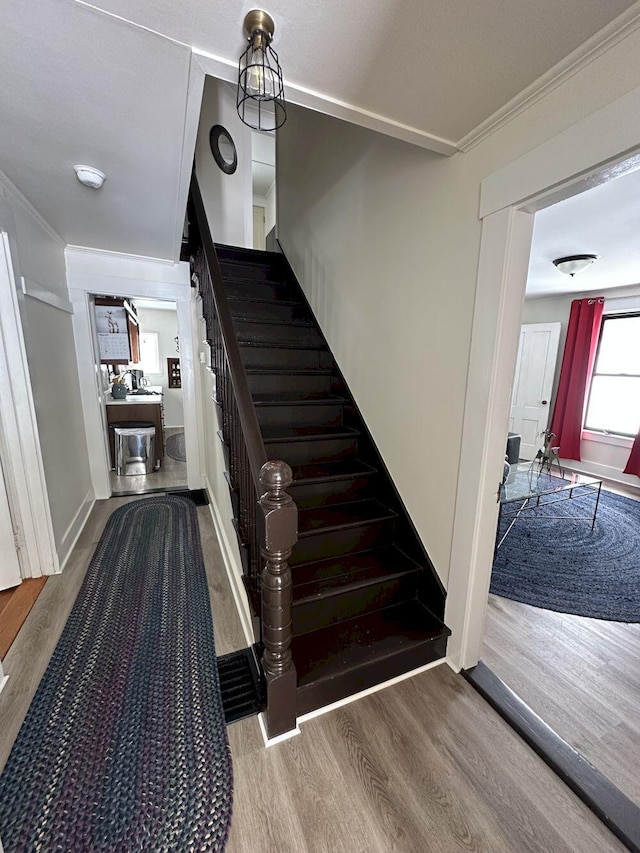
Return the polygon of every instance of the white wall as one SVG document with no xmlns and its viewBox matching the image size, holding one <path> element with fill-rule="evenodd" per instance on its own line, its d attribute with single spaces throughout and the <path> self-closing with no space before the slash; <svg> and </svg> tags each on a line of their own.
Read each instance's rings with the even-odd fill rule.
<svg viewBox="0 0 640 853">
<path fill-rule="evenodd" d="M 458 472 L 481 231 L 479 215 L 480 183 L 488 176 L 640 85 L 640 34 L 633 32 L 546 94 L 510 122 L 468 152 L 446 159 L 291 105 L 287 123 L 279 133 L 277 163 L 279 235 L 406 504 L 444 583 L 448 581 L 456 488 L 465 489 L 466 470 Z M 572 162 L 556 163 L 559 176 L 572 174 Z M 603 122 L 602 134 L 610 132 Z"/>
<path fill-rule="evenodd" d="M 151 385 L 163 385 L 163 393 L 164 421 L 166 427 L 178 427 L 184 425 L 184 415 L 182 397 L 182 389 L 168 388 L 168 380 L 167 358 L 180 358 L 180 353 L 176 351 L 177 321 L 177 313 L 175 309 L 171 310 L 156 309 L 144 307 L 137 309 L 140 332 L 154 332 L 158 334 L 159 355 L 161 372 L 157 374 L 145 372 L 145 376 Z"/>
<path fill-rule="evenodd" d="M 561 322 L 559 353 L 555 374 L 551 402 L 551 412 L 555 402 L 572 300 L 605 295 L 605 313 L 629 310 L 640 310 L 640 284 L 597 292 L 593 291 L 525 301 L 522 317 L 522 323 Z M 581 462 L 570 460 L 563 460 L 564 464 L 573 469 L 628 485 L 634 488 L 640 488 L 640 480 L 636 476 L 623 473 L 631 450 L 632 440 L 622 437 L 604 436 L 590 432 L 585 432 L 581 441 Z"/>
<path fill-rule="evenodd" d="M 16 285 L 24 276 L 28 291 L 40 294 L 41 299 L 19 293 L 19 305 L 39 440 L 39 447 L 46 484 L 54 543 L 59 565 L 64 563 L 92 505 L 94 496 L 91 483 L 76 365 L 73 329 L 65 275 L 64 244 L 12 186 L 0 177 L 0 217 L 9 235 Z"/>
<path fill-rule="evenodd" d="M 237 114 L 235 99 L 235 88 L 228 84 L 208 76 L 205 82 L 195 154 L 195 168 L 214 242 L 251 248 L 253 236 L 252 211 L 252 189 L 251 130 L 241 122 Z M 212 156 L 209 140 L 210 128 L 218 123 L 227 129 L 236 146 L 238 161 L 237 171 L 231 175 L 226 174 L 218 166 Z"/>
</svg>

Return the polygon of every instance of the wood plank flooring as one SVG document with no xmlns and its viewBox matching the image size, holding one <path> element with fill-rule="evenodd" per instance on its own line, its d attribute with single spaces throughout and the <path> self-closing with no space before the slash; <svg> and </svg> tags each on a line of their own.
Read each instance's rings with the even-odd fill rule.
<svg viewBox="0 0 640 853">
<path fill-rule="evenodd" d="M 459 850 L 473 853 L 623 851 L 622 845 L 515 734 L 462 677 L 444 665 L 302 725 L 302 735 L 265 750 L 255 717 L 235 723 L 228 729 L 234 764 L 234 814 L 227 853 L 452 853 Z M 0 766 L 4 765 L 12 742 L 64 624 L 87 565 L 109 513 L 132 498 L 98 503 L 63 574 L 48 582 L 4 663 L 10 680 L 0 696 Z M 207 506 L 198 509 L 212 600 L 216 644 L 219 655 L 245 645 Z"/>
<path fill-rule="evenodd" d="M 482 658 L 489 667 L 562 737 L 579 751 L 631 799 L 640 805 L 640 770 L 638 766 L 638 745 L 640 741 L 640 625 L 611 622 L 549 611 L 490 595 Z"/>
<path fill-rule="evenodd" d="M 42 590 L 47 579 L 46 577 L 29 578 L 22 581 L 18 586 L 0 592 L 0 660 L 3 660 L 25 621 L 30 611 Z"/>
</svg>

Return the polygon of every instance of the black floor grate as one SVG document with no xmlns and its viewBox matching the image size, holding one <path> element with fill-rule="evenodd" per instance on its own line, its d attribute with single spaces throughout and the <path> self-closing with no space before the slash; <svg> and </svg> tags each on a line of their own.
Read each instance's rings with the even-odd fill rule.
<svg viewBox="0 0 640 853">
<path fill-rule="evenodd" d="M 175 490 L 167 489 L 166 493 L 170 495 L 185 498 L 190 500 L 197 506 L 209 505 L 209 500 L 206 492 L 204 489 L 190 490 Z"/>
<path fill-rule="evenodd" d="M 263 680 L 258 670 L 252 648 L 247 648 L 222 656 L 217 659 L 224 714 L 227 725 L 244 718 L 258 714 L 265 706 Z"/>
</svg>

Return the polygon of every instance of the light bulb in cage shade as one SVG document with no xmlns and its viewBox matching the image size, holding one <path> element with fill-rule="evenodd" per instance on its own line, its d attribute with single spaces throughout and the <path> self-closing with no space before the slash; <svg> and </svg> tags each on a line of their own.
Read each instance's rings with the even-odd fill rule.
<svg viewBox="0 0 640 853">
<path fill-rule="evenodd" d="M 286 119 L 286 107 L 284 97 L 283 77 L 277 55 L 271 46 L 275 27 L 273 20 L 266 12 L 259 10 L 252 10 L 245 17 L 244 28 L 249 44 L 239 60 L 237 107 L 239 117 L 248 126 L 258 130 L 273 131 L 282 126 Z"/>
<path fill-rule="evenodd" d="M 100 189 L 106 179 L 106 175 L 101 171 L 93 167 L 82 165 L 77 165 L 73 167 L 79 181 L 84 185 L 93 189 Z"/>
</svg>

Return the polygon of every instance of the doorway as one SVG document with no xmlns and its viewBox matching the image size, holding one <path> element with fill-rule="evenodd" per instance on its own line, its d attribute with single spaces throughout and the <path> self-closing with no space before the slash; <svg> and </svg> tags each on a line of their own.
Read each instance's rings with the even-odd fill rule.
<svg viewBox="0 0 640 853">
<path fill-rule="evenodd" d="M 616 388 L 623 379 L 613 378 L 608 386 L 606 431 L 586 427 L 601 424 L 602 406 L 596 405 L 602 395 L 586 396 L 581 462 L 564 458 L 555 472 L 560 484 L 569 480 L 574 469 L 603 483 L 595 531 L 589 531 L 589 524 L 566 517 L 589 515 L 597 492 L 584 490 L 579 509 L 565 510 L 571 503 L 540 511 L 537 519 L 519 519 L 496 556 L 481 658 L 483 662 L 554 730 L 631 799 L 640 805 L 640 777 L 627 756 L 633 753 L 639 732 L 634 727 L 632 710 L 640 701 L 640 679 L 636 676 L 640 649 L 640 623 L 616 621 L 630 617 L 612 607 L 598 619 L 583 610 L 590 591 L 584 579 L 592 576 L 594 562 L 604 579 L 610 566 L 610 582 L 593 584 L 608 591 L 608 601 L 616 601 L 615 579 L 634 569 L 627 561 L 629 551 L 636 547 L 634 537 L 622 532 L 625 509 L 635 505 L 614 494 L 627 491 L 626 498 L 640 499 L 640 480 L 622 473 L 638 426 L 634 390 L 616 396 Z M 553 404 L 560 374 L 560 357 L 554 383 L 543 338 L 551 327 L 561 328 L 564 343 L 572 302 L 604 297 L 606 323 L 635 322 L 634 315 L 640 308 L 640 263 L 633 267 L 635 234 L 626 234 L 626 223 L 640 220 L 640 172 L 632 172 L 536 213 L 514 386 L 531 386 L 532 395 L 514 393 L 511 413 L 522 414 L 523 429 L 509 427 L 522 435 L 521 460 L 532 460 L 543 441 L 535 424 L 541 401 Z M 612 355 L 620 354 L 621 368 L 627 375 L 638 356 L 637 336 L 616 330 L 597 353 L 595 369 L 603 358 L 612 374 Z M 597 244 L 601 258 L 573 279 L 555 269 L 553 262 L 567 243 L 572 246 Z M 556 577 L 568 579 L 571 591 L 553 595 Z M 527 333 L 541 338 L 539 348 L 526 345 Z M 521 462 L 520 469 L 532 471 L 530 463 Z M 565 520 L 544 519 L 545 512 Z M 545 372 L 550 383 L 542 393 Z M 630 509 L 631 526 L 638 513 Z"/>
<path fill-rule="evenodd" d="M 260 250 L 273 250 L 275 246 L 276 206 L 276 138 L 275 133 L 268 133 L 252 130 L 251 135 L 253 228 L 253 248 Z"/>
<path fill-rule="evenodd" d="M 638 169 L 638 132 L 629 128 L 624 113 L 631 107 L 625 96 L 611 108 L 619 123 L 602 146 L 593 139 L 594 132 L 612 119 L 597 112 L 483 181 L 480 215 L 483 221 L 468 384 L 467 409 L 465 413 L 449 590 L 448 622 L 454 631 L 448 655 L 454 666 L 465 669 L 474 667 L 481 655 L 497 518 L 496 486 L 500 481 L 504 458 L 504 445 L 533 232 L 534 214 L 558 201 L 575 196 L 586 189 L 604 184 L 613 178 Z M 627 96 L 635 103 L 640 91 Z M 569 162 L 574 174 L 564 171 Z"/>
<path fill-rule="evenodd" d="M 114 364 L 113 357 L 101 359 L 97 344 L 96 318 L 93 303 L 94 294 L 108 294 L 111 299 L 122 300 L 139 305 L 142 317 L 145 300 L 172 304 L 169 312 L 155 304 L 145 310 L 154 311 L 153 319 L 159 328 L 145 331 L 159 333 L 157 363 L 151 366 L 160 373 L 151 372 L 143 378 L 166 388 L 164 415 L 172 419 L 165 422 L 169 430 L 177 430 L 183 424 L 186 483 L 189 489 L 203 488 L 203 477 L 201 463 L 201 390 L 196 378 L 196 366 L 201 361 L 195 291 L 191 285 L 188 263 L 168 263 L 154 259 L 115 256 L 111 253 L 92 251 L 89 256 L 81 249 L 67 249 L 69 292 L 74 308 L 74 333 L 85 428 L 93 486 L 97 500 L 108 498 L 113 494 L 110 479 L 111 461 L 106 399 L 115 371 L 130 385 L 128 371 L 137 370 L 128 350 L 111 374 L 95 366 L 101 362 Z M 182 409 L 171 406 L 169 396 L 181 397 Z M 163 330 L 166 324 L 161 317 L 171 317 L 177 328 Z M 179 374 L 180 388 L 169 389 L 170 374 L 174 382 Z M 128 403 L 138 402 L 138 396 L 132 396 Z M 158 483 L 156 488 L 168 488 L 166 483 Z M 161 413 L 157 434 L 162 428 Z M 165 343 L 161 345 L 160 340 L 164 335 Z"/>
<path fill-rule="evenodd" d="M 187 462 L 184 432 L 184 411 L 176 303 L 168 300 L 130 298 L 106 301 L 125 305 L 122 334 L 129 357 L 113 362 L 103 348 L 113 349 L 111 329 L 104 332 L 97 326 L 97 360 L 103 393 L 104 413 L 109 449 L 111 495 L 118 496 L 187 489 Z M 105 304 L 104 297 L 94 295 L 92 299 L 97 318 L 107 310 L 111 315 L 120 308 Z M 152 436 L 122 434 L 124 430 L 135 430 L 135 424 L 144 431 L 153 430 Z"/>
</svg>

